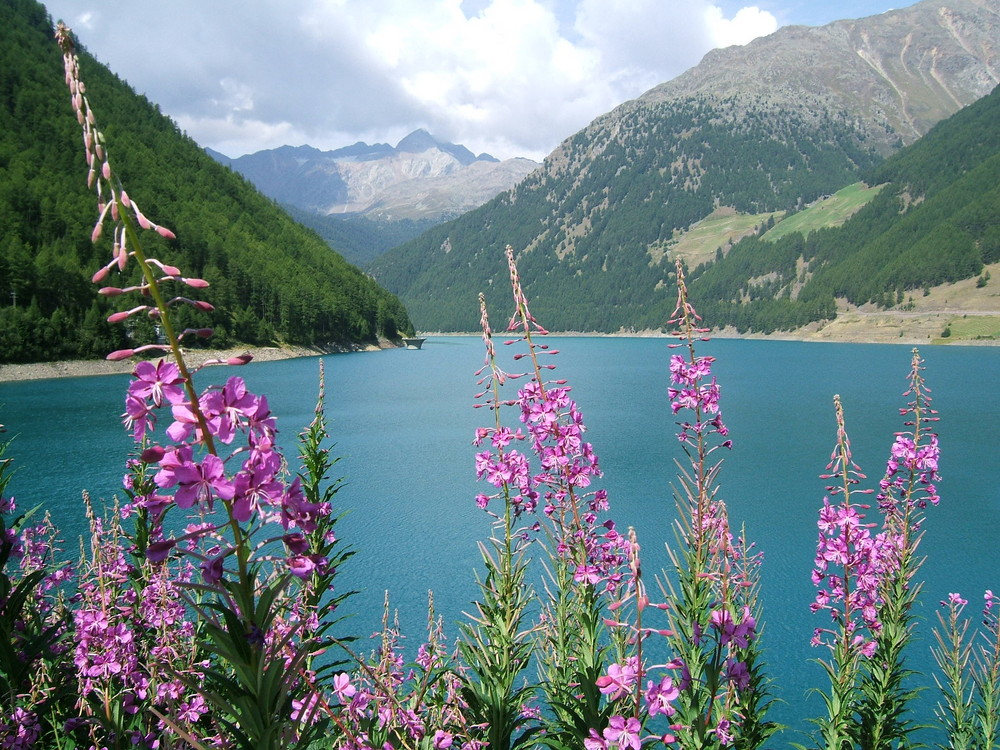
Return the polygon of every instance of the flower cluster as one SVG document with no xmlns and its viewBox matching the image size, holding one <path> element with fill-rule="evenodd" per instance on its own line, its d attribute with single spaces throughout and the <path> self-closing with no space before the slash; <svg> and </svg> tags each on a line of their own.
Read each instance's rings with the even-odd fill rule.
<svg viewBox="0 0 1000 750">
<path fill-rule="evenodd" d="M 277 429 L 266 398 L 249 392 L 242 377 L 229 377 L 223 386 L 206 388 L 195 405 L 188 400 L 179 368 L 171 362 L 138 362 L 126 399 L 125 423 L 140 442 L 148 442 L 159 411 L 169 407 L 172 420 L 165 429 L 168 445 L 148 444 L 141 454 L 142 460 L 160 467 L 153 478 L 156 490 L 136 500 L 159 520 L 170 506 L 210 514 L 216 499 L 224 504 L 232 519 L 241 524 L 254 520 L 276 520 L 283 526 L 289 570 L 303 579 L 326 566 L 325 560 L 309 554 L 309 546 L 303 535 L 316 529 L 318 519 L 330 513 L 328 505 L 308 502 L 297 478 L 287 485 L 282 479 L 283 459 L 275 444 Z M 232 552 L 226 548 L 202 562 L 202 575 L 209 584 L 219 580 L 223 572 L 223 560 Z M 162 560 L 177 543 L 178 539 L 159 539 L 148 547 L 151 558 Z M 217 445 L 233 445 L 237 436 L 242 436 L 241 445 L 225 459 L 213 451 Z M 203 524 L 183 537 L 189 541 L 217 530 L 215 524 Z M 229 461 L 238 462 L 232 473 L 226 472 Z"/>
<path fill-rule="evenodd" d="M 700 356 L 687 359 L 680 354 L 671 355 L 669 368 L 672 385 L 668 389 L 668 396 L 673 414 L 688 410 L 695 413 L 694 421 L 684 421 L 679 423 L 681 428 L 677 438 L 682 442 L 689 442 L 693 435 L 700 435 L 712 430 L 724 438 L 728 436 L 728 430 L 722 420 L 719 406 L 720 388 L 712 372 L 713 357 Z M 731 442 L 727 440 L 723 443 L 723 447 L 731 447 Z"/>
<path fill-rule="evenodd" d="M 827 610 L 838 629 L 817 628 L 812 639 L 813 646 L 821 644 L 826 633 L 837 639 L 846 638 L 861 654 L 870 657 L 878 644 L 861 630 L 863 624 L 871 634 L 877 635 L 881 629 L 879 610 L 883 580 L 896 561 L 898 549 L 894 540 L 886 534 L 872 534 L 874 524 L 866 523 L 863 511 L 869 506 L 851 503 L 852 488 L 866 477 L 853 461 L 841 403 L 838 395 L 834 401 L 839 436 L 823 479 L 837 478 L 841 484 L 826 487 L 831 496 L 840 495 L 843 501 L 832 505 L 828 497 L 824 497 L 817 524 L 819 531 L 812 581 L 819 590 L 811 607 L 813 612 Z M 854 490 L 865 494 L 871 490 Z"/>
<path fill-rule="evenodd" d="M 903 395 L 913 396 L 906 408 L 901 409 L 901 414 L 909 418 L 906 423 L 910 430 L 896 434 L 887 463 L 886 473 L 879 485 L 878 501 L 881 510 L 894 525 L 909 525 L 909 529 L 897 529 L 901 534 L 919 530 L 927 504 L 937 505 L 940 500 L 935 483 L 941 479 L 938 472 L 940 451 L 937 435 L 927 431 L 927 425 L 937 421 L 936 411 L 930 407 L 931 398 L 922 376 L 923 364 L 918 351 L 914 349 L 909 378 L 909 387 Z"/>
<path fill-rule="evenodd" d="M 109 525 L 90 514 L 92 560 L 80 576 L 79 603 L 73 613 L 74 661 L 79 679 L 79 694 L 82 698 L 80 719 L 74 726 L 94 743 L 111 734 L 125 737 L 131 745 L 151 749 L 157 747 L 158 739 L 169 727 L 151 712 L 151 708 L 168 715 L 186 731 L 204 733 L 194 729 L 209 709 L 198 689 L 206 663 L 199 662 L 194 648 L 195 624 L 188 619 L 181 588 L 190 581 L 191 569 L 170 570 L 166 565 L 153 568 L 143 562 L 141 570 L 128 561 L 117 517 Z M 120 714 L 107 710 L 110 705 L 121 706 Z"/>
<path fill-rule="evenodd" d="M 36 747 L 41 734 L 41 727 L 37 716 L 33 711 L 17 706 L 9 718 L 0 722 L 0 747 L 12 750 L 29 750 Z"/>
<path fill-rule="evenodd" d="M 870 524 L 864 524 L 864 515 L 854 507 L 845 504 L 833 505 L 824 497 L 824 507 L 820 510 L 819 539 L 812 578 L 814 585 L 820 588 L 811 607 L 812 611 L 828 610 L 835 622 L 846 622 L 849 631 L 854 634 L 858 623 L 850 619 L 852 613 L 861 612 L 865 625 L 875 634 L 881 629 L 878 613 L 881 575 L 884 567 L 882 561 L 885 538 L 880 535 L 872 536 Z M 862 634 L 857 633 L 852 636 L 867 657 L 873 655 L 876 644 L 874 640 L 866 640 Z M 814 631 L 813 645 L 819 645 L 826 630 L 821 628 Z"/>
<path fill-rule="evenodd" d="M 374 636 L 379 639 L 379 647 L 366 658 L 359 658 L 358 674 L 338 673 L 333 677 L 330 712 L 343 735 L 334 747 L 338 750 L 367 750 L 374 747 L 431 747 L 437 750 L 483 750 L 483 743 L 471 738 L 465 717 L 465 705 L 460 694 L 460 681 L 451 669 L 450 660 L 444 650 L 444 641 L 439 622 L 435 623 L 431 613 L 428 640 L 420 645 L 413 663 L 406 664 L 400 646 L 400 634 L 396 625 L 388 626 Z"/>
<path fill-rule="evenodd" d="M 574 564 L 576 582 L 602 583 L 612 592 L 621 579 L 620 567 L 626 562 L 627 543 L 610 520 L 598 525 L 598 515 L 609 508 L 606 490 L 590 490 L 593 479 L 601 477 L 598 458 L 591 444 L 582 438 L 587 427 L 565 380 L 545 379 L 542 373 L 556 366 L 539 361 L 541 357 L 557 355 L 559 351 L 532 339 L 533 334 L 543 336 L 548 334 L 529 311 L 527 299 L 523 291 L 512 248 L 506 249 L 516 310 L 507 330 L 521 332 L 521 338 L 505 342 L 509 345 L 523 340 L 528 351 L 513 354 L 514 361 L 528 358 L 532 366 L 531 378 L 518 390 L 516 399 L 501 400 L 498 389 L 508 380 L 525 376 L 506 373 L 498 367 L 484 298 L 480 295 L 483 338 L 487 348 L 486 363 L 476 375 L 489 371 L 478 383 L 488 382 L 488 388 L 476 396 L 492 395 L 488 402 L 497 414 L 496 426 L 477 428 L 473 444 L 480 447 L 488 438 L 492 450 L 478 452 L 475 459 L 476 477 L 510 493 L 507 498 L 515 518 L 536 512 L 538 505 L 555 528 L 557 550 Z M 503 406 L 517 406 L 522 427 L 514 430 L 501 424 L 498 410 Z M 528 454 L 508 446 L 527 441 L 539 467 L 534 471 Z M 479 494 L 476 501 L 485 510 L 492 496 Z"/>
</svg>

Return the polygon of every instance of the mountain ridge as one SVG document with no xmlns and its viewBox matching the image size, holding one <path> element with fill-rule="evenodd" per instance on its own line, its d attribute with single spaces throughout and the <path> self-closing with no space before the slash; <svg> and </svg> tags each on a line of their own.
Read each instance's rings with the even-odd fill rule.
<svg viewBox="0 0 1000 750">
<path fill-rule="evenodd" d="M 241 174 L 274 200 L 324 216 L 343 215 L 363 216 L 382 221 L 450 219 L 479 206 L 516 183 L 540 165 L 531 160 L 516 158 L 502 161 L 486 153 L 475 155 L 464 146 L 439 140 L 423 129 L 417 129 L 399 141 L 395 147 L 382 143 L 370 145 L 360 141 L 352 145 L 327 151 L 308 146 L 283 146 L 231 159 L 211 150 L 210 155 Z"/>
<path fill-rule="evenodd" d="M 855 112 L 872 125 L 884 121 L 888 129 L 870 127 L 871 136 L 880 142 L 880 151 L 896 136 L 910 144 L 936 122 L 989 93 L 1000 80 L 1000 64 L 994 32 L 1000 22 L 1000 8 L 989 0 L 948 0 L 944 2 L 924 2 L 860 19 L 839 20 L 819 27 L 788 26 L 744 45 L 711 50 L 696 67 L 647 91 L 635 101 L 654 102 L 711 89 L 716 96 L 767 92 L 772 101 L 789 105 L 802 101 L 803 92 L 824 92 L 813 106 Z"/>
</svg>

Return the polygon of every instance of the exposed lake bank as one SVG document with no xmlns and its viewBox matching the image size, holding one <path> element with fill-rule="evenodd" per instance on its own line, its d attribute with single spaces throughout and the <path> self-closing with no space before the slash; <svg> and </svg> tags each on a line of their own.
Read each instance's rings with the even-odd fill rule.
<svg viewBox="0 0 1000 750">
<path fill-rule="evenodd" d="M 1000 320 L 1000 313 L 978 310 L 931 310 L 907 311 L 862 309 L 841 312 L 836 319 L 811 325 L 795 331 L 766 334 L 740 333 L 731 327 L 710 332 L 710 337 L 762 340 L 806 341 L 842 343 L 893 344 L 920 346 L 943 344 L 995 346 L 1000 345 L 1000 339 L 967 337 L 960 334 L 942 338 L 942 332 L 955 324 L 956 319 L 987 321 Z M 7 382 L 56 378 L 131 373 L 135 361 L 70 360 L 49 363 L 0 364 L 0 382 Z M 395 346 L 392 342 L 383 341 L 376 345 L 359 346 L 355 349 L 287 346 L 275 347 L 239 348 L 224 350 L 194 350 L 189 353 L 189 364 L 196 366 L 208 359 L 234 357 L 249 351 L 256 363 L 350 351 L 374 351 Z M 550 333 L 557 336 L 617 336 L 643 338 L 668 337 L 664 332 L 651 330 L 623 330 L 613 333 L 571 331 Z M 420 332 L 421 337 L 479 335 L 478 332 Z"/>
<path fill-rule="evenodd" d="M 0 382 L 8 382 L 70 377 L 80 377 L 132 373 L 136 359 L 119 361 L 95 360 L 74 360 L 40 363 L 10 364 L 0 364 Z M 379 346 L 372 344 L 351 349 L 345 348 L 295 347 L 291 346 L 273 347 L 244 347 L 225 350 L 193 350 L 186 353 L 189 367 L 195 367 L 211 359 L 225 359 L 249 353 L 253 356 L 252 362 L 264 362 L 350 351 L 375 351 L 395 345 L 389 342 L 384 342 Z"/>
</svg>

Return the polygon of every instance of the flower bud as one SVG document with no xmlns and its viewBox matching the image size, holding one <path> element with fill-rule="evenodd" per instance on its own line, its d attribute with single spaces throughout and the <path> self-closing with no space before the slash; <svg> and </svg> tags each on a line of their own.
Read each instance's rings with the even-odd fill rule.
<svg viewBox="0 0 1000 750">
<path fill-rule="evenodd" d="M 133 201 L 133 210 L 136 217 L 137 221 L 142 229 L 150 229 L 152 225 L 151 223 L 139 209 L 137 205 Z"/>
<path fill-rule="evenodd" d="M 169 554 L 172 549 L 176 546 L 176 541 L 171 539 L 151 543 L 147 549 L 146 556 L 149 561 L 155 563 L 163 562 Z"/>
<path fill-rule="evenodd" d="M 105 356 L 107 361 L 118 361 L 126 359 L 134 355 L 134 349 L 123 349 L 114 351 Z"/>
<path fill-rule="evenodd" d="M 167 239 L 176 239 L 176 235 L 170 230 L 165 227 L 156 225 L 155 229 L 161 236 Z"/>
<path fill-rule="evenodd" d="M 125 291 L 118 287 L 103 287 L 98 290 L 98 294 L 109 297 L 113 296 L 117 296 L 123 293 Z"/>
<path fill-rule="evenodd" d="M 158 463 L 164 456 L 166 452 L 162 446 L 154 445 L 144 450 L 140 455 L 140 461 L 144 463 Z"/>
</svg>

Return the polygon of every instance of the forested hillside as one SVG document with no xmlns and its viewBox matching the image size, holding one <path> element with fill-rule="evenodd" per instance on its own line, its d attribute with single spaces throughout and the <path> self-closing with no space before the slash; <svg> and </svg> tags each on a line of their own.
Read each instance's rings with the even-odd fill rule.
<svg viewBox="0 0 1000 750">
<path fill-rule="evenodd" d="M 1000 262 L 1000 88 L 933 128 L 927 135 L 863 176 L 868 184 L 886 184 L 876 197 L 841 227 L 817 230 L 804 237 L 796 232 L 771 242 L 768 235 L 749 237 L 736 244 L 722 260 L 693 270 L 691 292 L 701 303 L 698 310 L 715 326 L 733 325 L 740 331 L 766 332 L 796 328 L 814 320 L 834 317 L 837 297 L 856 305 L 872 302 L 883 308 L 906 308 L 909 301 L 931 287 L 980 275 L 985 264 Z"/>
<path fill-rule="evenodd" d="M 154 254 L 211 284 L 202 296 L 217 308 L 208 316 L 181 308 L 181 325 L 213 326 L 216 346 L 243 343 L 349 344 L 410 331 L 412 327 L 400 301 L 327 247 L 315 233 L 301 226 L 241 178 L 215 162 L 150 103 L 86 53 L 84 38 L 80 46 L 82 75 L 108 142 L 115 170 L 147 215 L 176 232 L 178 239 L 169 243 L 147 238 Z M 97 356 L 126 345 L 124 329 L 104 323 L 116 302 L 98 297 L 89 277 L 107 261 L 108 247 L 91 245 L 90 234 L 96 216 L 95 197 L 86 187 L 84 153 L 64 80 L 61 54 L 52 37 L 52 22 L 43 6 L 31 0 L 0 0 L 0 302 L 0 362 L 21 362 Z"/>
<path fill-rule="evenodd" d="M 518 262 L 527 286 L 548 323 L 556 329 L 613 331 L 623 327 L 657 327 L 673 302 L 670 280 L 672 264 L 661 262 L 670 240 L 721 204 L 749 213 L 790 209 L 856 180 L 859 173 L 881 160 L 850 121 L 833 116 L 807 120 L 787 111 L 775 111 L 764 102 L 694 97 L 636 108 L 598 132 L 582 132 L 565 142 L 542 169 L 528 176 L 515 189 L 455 221 L 432 230 L 376 260 L 370 268 L 378 281 L 402 296 L 418 326 L 426 330 L 473 330 L 477 316 L 474 289 L 504 288 L 503 246 L 509 243 L 523 253 Z"/>
</svg>

